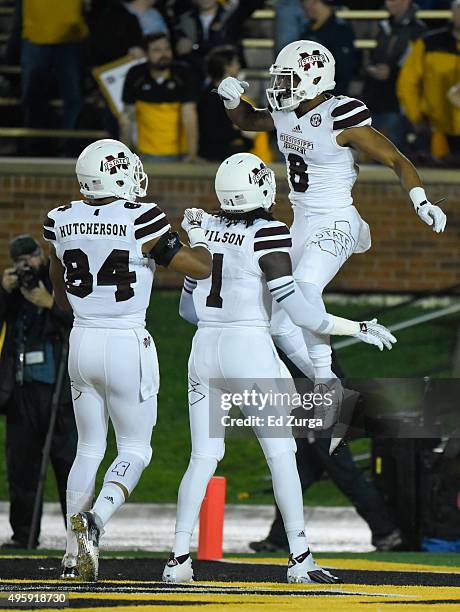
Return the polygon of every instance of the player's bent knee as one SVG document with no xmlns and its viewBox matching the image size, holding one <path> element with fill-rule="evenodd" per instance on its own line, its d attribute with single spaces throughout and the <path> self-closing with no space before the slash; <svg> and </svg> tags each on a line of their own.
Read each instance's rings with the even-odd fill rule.
<svg viewBox="0 0 460 612">
<path fill-rule="evenodd" d="M 198 461 L 214 461 L 217 463 L 223 458 L 225 450 L 223 449 L 220 451 L 211 452 L 207 453 L 198 452 L 192 452 L 191 456 L 191 460 Z"/>
<path fill-rule="evenodd" d="M 136 457 L 142 462 L 144 470 L 148 466 L 151 460 L 152 456 L 152 450 L 151 446 L 147 445 L 141 445 L 134 447 L 130 445 L 126 446 L 122 444 L 118 444 L 118 450 L 119 456 L 131 456 Z"/>
<path fill-rule="evenodd" d="M 285 438 L 286 444 L 281 447 L 270 449 L 269 447 L 264 449 L 264 452 L 267 462 L 271 462 L 276 461 L 282 462 L 284 458 L 288 459 L 291 455 L 295 457 L 295 454 L 297 450 L 297 446 L 294 438 Z"/>
<path fill-rule="evenodd" d="M 88 457 L 95 460 L 101 461 L 104 457 L 106 450 L 106 443 L 102 444 L 90 444 L 79 441 L 77 445 L 77 450 L 76 455 L 82 457 Z"/>
<path fill-rule="evenodd" d="M 127 494 L 131 494 L 138 482 L 146 465 L 145 463 L 146 457 L 132 452 L 126 453 L 121 453 L 121 451 L 106 473 L 104 479 L 104 483 L 113 482 L 119 485 L 129 493 Z"/>
</svg>

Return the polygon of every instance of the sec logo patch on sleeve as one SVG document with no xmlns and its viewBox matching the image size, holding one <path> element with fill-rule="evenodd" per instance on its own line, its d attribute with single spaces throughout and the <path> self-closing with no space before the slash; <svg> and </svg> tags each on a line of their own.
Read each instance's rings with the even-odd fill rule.
<svg viewBox="0 0 460 612">
<path fill-rule="evenodd" d="M 322 121 L 321 115 L 319 113 L 316 113 L 310 118 L 310 122 L 313 127 L 318 127 L 321 125 Z"/>
</svg>

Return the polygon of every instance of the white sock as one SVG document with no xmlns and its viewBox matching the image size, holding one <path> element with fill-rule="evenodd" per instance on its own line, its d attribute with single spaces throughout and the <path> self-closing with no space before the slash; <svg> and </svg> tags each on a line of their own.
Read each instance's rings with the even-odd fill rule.
<svg viewBox="0 0 460 612">
<path fill-rule="evenodd" d="M 103 452 L 90 454 L 86 454 L 82 452 L 79 445 L 74 462 L 68 476 L 66 496 L 66 512 L 67 526 L 66 553 L 73 554 L 77 553 L 77 544 L 75 536 L 71 530 L 70 525 L 70 517 L 79 512 L 89 510 L 93 502 L 95 487 L 95 481 L 98 468 L 103 457 Z"/>
<path fill-rule="evenodd" d="M 304 530 L 299 531 L 297 529 L 293 530 L 286 530 L 286 533 L 289 545 L 290 552 L 296 557 L 308 550 L 308 544 Z"/>
<path fill-rule="evenodd" d="M 192 533 L 190 532 L 181 531 L 175 533 L 174 550 L 174 555 L 176 558 L 180 556 L 185 554 L 189 554 L 190 548 L 190 544 Z"/>
<path fill-rule="evenodd" d="M 315 381 L 318 382 L 325 382 L 328 380 L 337 378 L 337 377 L 333 372 L 330 366 L 322 366 L 318 367 L 315 367 Z"/>
<path fill-rule="evenodd" d="M 295 453 L 291 450 L 268 459 L 268 464 L 271 472 L 273 488 L 276 501 L 282 517 L 291 552 L 295 557 L 304 552 L 308 549 L 308 544 L 305 532 L 305 525 L 303 511 L 303 502 L 302 491 L 295 458 Z"/>
<path fill-rule="evenodd" d="M 94 505 L 92 511 L 96 513 L 101 520 L 103 526 L 105 526 L 114 513 L 122 506 L 125 501 L 125 496 L 123 491 L 117 484 L 110 482 L 104 484 Z"/>
<path fill-rule="evenodd" d="M 197 457 L 191 456 L 187 470 L 183 477 L 179 488 L 178 497 L 176 526 L 175 533 L 174 552 L 176 557 L 189 553 L 191 537 L 195 526 L 208 483 L 214 473 L 217 466 L 217 460 L 211 457 Z"/>
</svg>

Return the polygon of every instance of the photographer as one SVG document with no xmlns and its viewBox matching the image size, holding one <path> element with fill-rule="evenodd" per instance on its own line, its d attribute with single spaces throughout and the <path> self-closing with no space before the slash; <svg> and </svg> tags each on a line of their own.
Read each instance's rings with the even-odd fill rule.
<svg viewBox="0 0 460 612">
<path fill-rule="evenodd" d="M 0 323 L 6 323 L 7 334 L 2 353 L 2 361 L 6 353 L 10 357 L 11 368 L 1 368 L 1 389 L 9 388 L 9 397 L 3 409 L 7 415 L 6 438 L 6 453 L 10 500 L 10 522 L 13 532 L 11 540 L 3 544 L 1 548 L 27 548 L 40 472 L 42 452 L 49 427 L 52 399 L 55 387 L 62 345 L 67 339 L 73 320 L 71 312 L 63 312 L 54 302 L 48 270 L 48 263 L 39 244 L 31 235 L 20 235 L 10 243 L 10 255 L 13 265 L 1 274 L 0 295 Z M 56 479 L 62 510 L 65 517 L 65 499 L 67 478 L 75 456 L 77 435 L 71 400 L 69 379 L 66 373 L 60 395 L 58 411 L 51 445 L 50 456 Z M 34 546 L 38 545 L 38 531 Z"/>
</svg>

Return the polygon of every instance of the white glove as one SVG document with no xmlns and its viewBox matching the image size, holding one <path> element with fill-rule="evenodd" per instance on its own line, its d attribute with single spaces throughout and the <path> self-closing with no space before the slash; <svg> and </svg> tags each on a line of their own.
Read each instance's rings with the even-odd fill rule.
<svg viewBox="0 0 460 612">
<path fill-rule="evenodd" d="M 233 77 L 226 77 L 219 85 L 217 92 L 223 101 L 225 108 L 231 110 L 236 108 L 239 104 L 241 95 L 249 88 L 249 84 L 244 81 L 240 81 Z"/>
<path fill-rule="evenodd" d="M 376 345 L 382 352 L 384 346 L 391 351 L 392 344 L 397 342 L 396 338 L 391 333 L 387 328 L 377 323 L 377 319 L 374 319 L 370 321 L 359 322 L 360 332 L 356 334 L 357 338 L 366 343 Z"/>
<path fill-rule="evenodd" d="M 184 210 L 184 217 L 180 226 L 187 232 L 189 240 L 190 246 L 192 248 L 196 246 L 203 246 L 207 248 L 205 233 L 201 226 L 203 218 L 204 212 L 202 209 L 194 208 Z"/>
<path fill-rule="evenodd" d="M 184 210 L 184 216 L 181 225 L 182 229 L 183 229 L 187 232 L 193 228 L 200 227 L 203 219 L 204 210 L 197 208 L 190 208 Z"/>
<path fill-rule="evenodd" d="M 424 189 L 420 187 L 416 187 L 410 190 L 409 195 L 414 206 L 414 208 L 419 217 L 428 225 L 433 227 L 433 231 L 438 233 L 444 231 L 446 224 L 447 218 L 445 214 L 439 206 L 431 204 L 428 200 Z"/>
<path fill-rule="evenodd" d="M 422 204 L 417 210 L 418 216 L 428 225 L 433 227 L 433 231 L 438 233 L 444 231 L 446 224 L 447 219 L 446 215 L 439 206 L 433 205 L 427 202 L 426 204 Z"/>
</svg>

